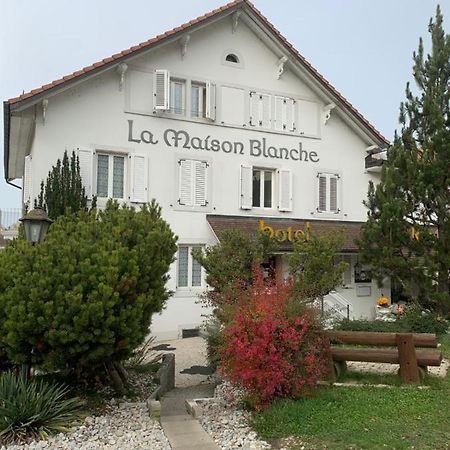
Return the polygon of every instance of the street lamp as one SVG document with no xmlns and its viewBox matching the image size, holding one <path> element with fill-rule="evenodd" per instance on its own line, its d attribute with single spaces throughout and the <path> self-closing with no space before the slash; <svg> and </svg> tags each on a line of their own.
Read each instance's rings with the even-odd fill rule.
<svg viewBox="0 0 450 450">
<path fill-rule="evenodd" d="M 23 224 L 25 236 L 25 239 L 33 244 L 33 245 L 43 240 L 47 232 L 50 225 L 53 221 L 49 218 L 47 214 L 43 209 L 39 208 L 35 208 L 23 217 L 19 219 Z"/>
<path fill-rule="evenodd" d="M 23 217 L 18 220 L 23 223 L 24 229 L 25 239 L 33 245 L 42 241 L 47 233 L 49 227 L 53 222 L 42 208 L 35 208 L 28 213 Z M 22 376 L 28 380 L 31 374 L 31 366 L 25 362 L 21 367 Z"/>
</svg>

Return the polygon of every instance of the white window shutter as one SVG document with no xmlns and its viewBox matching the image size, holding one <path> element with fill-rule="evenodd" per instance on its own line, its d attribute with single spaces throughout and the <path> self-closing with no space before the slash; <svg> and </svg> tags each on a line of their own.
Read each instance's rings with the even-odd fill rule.
<svg viewBox="0 0 450 450">
<path fill-rule="evenodd" d="M 206 85 L 206 118 L 211 119 L 209 120 L 215 121 L 216 117 L 216 86 L 215 84 L 208 81 Z"/>
<path fill-rule="evenodd" d="M 263 128 L 270 128 L 271 126 L 271 96 L 267 94 L 260 94 L 260 126 Z"/>
<path fill-rule="evenodd" d="M 260 95 L 255 92 L 250 92 L 250 118 L 249 122 L 251 126 L 259 126 L 259 96 Z"/>
<path fill-rule="evenodd" d="M 85 189 L 85 193 L 88 199 L 91 199 L 93 195 L 93 186 L 92 188 L 93 180 L 93 149 L 77 148 L 77 154 L 79 161 L 80 171 L 80 175 Z"/>
<path fill-rule="evenodd" d="M 195 182 L 194 195 L 194 206 L 207 206 L 207 170 L 208 164 L 203 161 L 193 161 L 194 169 Z"/>
<path fill-rule="evenodd" d="M 274 125 L 276 130 L 280 131 L 284 131 L 285 129 L 286 124 L 284 119 L 285 115 L 285 97 L 275 96 L 275 121 Z"/>
<path fill-rule="evenodd" d="M 295 131 L 296 129 L 295 116 L 296 118 L 295 111 L 295 103 L 296 103 L 294 99 L 290 98 L 286 99 L 286 130 L 289 131 Z"/>
<path fill-rule="evenodd" d="M 299 133 L 304 135 L 317 136 L 319 133 L 319 105 L 316 101 L 302 100 L 297 100 L 298 108 L 299 120 L 298 127 Z"/>
<path fill-rule="evenodd" d="M 292 211 L 292 172 L 287 169 L 279 169 L 279 211 L 286 212 Z"/>
<path fill-rule="evenodd" d="M 318 177 L 318 207 L 318 211 L 323 212 L 327 210 L 327 178 L 326 174 L 319 174 Z"/>
<path fill-rule="evenodd" d="M 252 209 L 252 174 L 253 170 L 252 166 L 242 165 L 241 168 L 240 186 L 241 202 L 241 209 L 247 210 Z"/>
<path fill-rule="evenodd" d="M 148 201 L 148 167 L 147 156 L 144 154 L 135 154 L 130 157 L 131 163 L 131 181 L 130 185 L 131 189 L 130 196 L 130 201 L 137 203 L 144 203 Z"/>
<path fill-rule="evenodd" d="M 156 69 L 154 79 L 154 111 L 166 111 L 170 109 L 170 72 L 167 70 Z"/>
<path fill-rule="evenodd" d="M 329 206 L 330 212 L 336 213 L 339 211 L 338 208 L 338 175 L 332 174 L 331 174 L 329 178 L 330 188 L 329 202 Z"/>
<path fill-rule="evenodd" d="M 32 204 L 33 196 L 32 188 L 33 184 L 32 173 L 32 156 L 28 154 L 25 158 L 24 168 L 23 185 L 23 203 L 29 205 L 29 210 L 31 210 L 33 206 Z"/>
<path fill-rule="evenodd" d="M 179 199 L 178 201 L 180 205 L 193 205 L 192 190 L 193 182 L 192 184 L 193 174 L 193 170 L 192 163 L 195 161 L 189 160 L 183 160 L 185 159 L 179 161 Z"/>
</svg>

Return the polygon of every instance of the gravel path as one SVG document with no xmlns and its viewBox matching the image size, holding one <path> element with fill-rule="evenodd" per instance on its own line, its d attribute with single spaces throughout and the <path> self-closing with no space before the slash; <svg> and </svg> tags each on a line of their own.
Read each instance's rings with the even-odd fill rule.
<svg viewBox="0 0 450 450">
<path fill-rule="evenodd" d="M 249 427 L 248 422 L 250 418 L 250 413 L 237 408 L 237 399 L 239 395 L 228 383 L 223 383 L 217 386 L 214 399 L 209 400 L 202 404 L 203 412 L 200 421 L 203 427 L 213 438 L 218 445 L 224 450 L 234 450 L 238 449 L 247 450 L 261 450 L 272 449 L 271 445 L 262 440 L 258 439 L 257 434 Z"/>
<path fill-rule="evenodd" d="M 51 437 L 46 441 L 38 441 L 23 445 L 0 446 L 0 450 L 76 450 L 100 450 L 105 449 L 136 450 L 170 450 L 170 446 L 158 421 L 149 417 L 146 404 L 142 402 L 131 403 L 125 402 L 117 404 L 108 403 L 106 414 L 97 417 L 91 416 L 87 417 L 82 425 L 65 434 L 62 433 Z"/>
</svg>

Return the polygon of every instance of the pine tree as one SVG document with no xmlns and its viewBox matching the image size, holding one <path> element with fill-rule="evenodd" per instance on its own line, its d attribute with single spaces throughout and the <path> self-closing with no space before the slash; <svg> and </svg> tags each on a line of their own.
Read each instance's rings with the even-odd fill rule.
<svg viewBox="0 0 450 450">
<path fill-rule="evenodd" d="M 435 20 L 431 19 L 428 30 L 431 36 L 431 52 L 425 56 L 423 40 L 420 39 L 418 50 L 413 56 L 413 72 L 417 94 L 413 92 L 408 82 L 406 89 L 406 99 L 400 106 L 401 135 L 396 134 L 393 145 L 388 149 L 387 158 L 383 166 L 380 183 L 375 187 L 372 182 L 369 186 L 368 199 L 365 203 L 369 210 L 360 245 L 366 262 L 370 262 L 376 275 L 380 278 L 388 275 L 403 288 L 404 293 L 414 299 L 423 307 L 431 308 L 447 316 L 450 312 L 449 277 L 450 273 L 450 115 L 449 111 L 450 61 L 450 36 L 444 32 L 442 14 L 438 6 Z"/>
<path fill-rule="evenodd" d="M 46 182 L 41 181 L 41 187 L 39 196 L 35 201 L 35 207 L 40 207 L 46 210 L 49 216 L 53 220 L 69 211 L 73 213 L 78 211 L 87 209 L 87 197 L 82 182 L 78 158 L 73 151 L 70 160 L 66 149 L 62 161 L 58 159 L 56 164 L 49 172 Z M 95 207 L 96 199 L 94 198 L 91 206 Z"/>
<path fill-rule="evenodd" d="M 0 254 L 0 362 L 6 360 L 18 364 L 27 364 L 44 371 L 76 375 L 81 378 L 99 376 L 106 370 L 119 393 L 124 394 L 121 379 L 126 377 L 120 366 L 143 341 L 148 334 L 153 314 L 162 310 L 170 294 L 167 288 L 168 272 L 176 251 L 176 237 L 161 216 L 161 208 L 153 201 L 139 209 L 119 205 L 111 200 L 103 211 L 80 211 L 76 214 L 60 216 L 52 225 L 46 239 L 37 246 L 33 246 L 23 239 L 17 239 Z"/>
</svg>

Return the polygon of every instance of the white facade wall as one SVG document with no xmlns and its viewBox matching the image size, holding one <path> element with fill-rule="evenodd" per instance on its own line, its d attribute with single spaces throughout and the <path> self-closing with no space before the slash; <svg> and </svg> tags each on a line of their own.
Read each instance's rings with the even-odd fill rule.
<svg viewBox="0 0 450 450">
<path fill-rule="evenodd" d="M 327 104 L 316 91 L 287 67 L 281 78 L 277 79 L 277 56 L 244 22 L 232 33 L 230 19 L 226 19 L 191 34 L 186 53 L 182 58 L 179 42 L 170 43 L 148 53 L 129 60 L 123 88 L 119 89 L 119 76 L 116 70 L 111 69 L 50 98 L 44 122 L 38 110 L 36 129 L 31 151 L 31 196 L 37 196 L 40 183 L 64 151 L 80 148 L 125 155 L 125 196 L 127 200 L 134 183 L 130 156 L 144 155 L 148 182 L 146 186 L 147 200 L 156 199 L 163 208 L 163 215 L 179 238 L 179 244 L 213 245 L 217 241 L 205 217 L 207 213 L 242 216 L 298 218 L 309 220 L 328 219 L 339 221 L 365 221 L 367 212 L 362 202 L 366 196 L 369 179 L 376 180 L 377 174 L 366 173 L 364 166 L 365 150 L 371 143 L 368 137 L 364 139 L 344 120 L 338 108 L 334 109 L 328 122 L 324 124 L 323 107 Z M 153 110 L 154 69 L 169 69 L 171 76 L 185 81 L 188 94 L 190 81 L 213 82 L 216 87 L 216 120 L 196 119 L 163 113 L 155 114 Z M 292 212 L 259 208 L 241 210 L 240 170 L 242 164 L 277 170 L 288 169 L 292 172 Z M 249 91 L 290 97 L 298 101 L 309 100 L 310 112 L 304 116 L 297 110 L 297 132 L 279 132 L 252 128 L 249 124 Z M 206 310 L 197 303 L 197 296 L 203 289 L 176 289 L 177 268 L 174 263 L 168 287 L 176 292 L 164 312 L 153 319 L 152 332 L 160 338 L 175 338 L 183 329 L 197 326 Z M 200 159 L 207 162 L 207 205 L 202 207 L 179 206 L 179 159 Z M 238 142 L 238 154 L 212 150 L 176 147 L 165 142 L 164 134 L 167 129 L 182 130 L 204 141 L 208 135 L 210 146 L 212 140 Z M 317 173 L 322 171 L 340 174 L 340 188 L 338 192 L 339 214 L 317 213 Z M 251 155 L 251 140 L 262 142 L 264 138 L 268 146 L 305 150 L 316 162 Z M 373 317 L 375 302 L 382 292 L 373 281 L 371 296 L 358 298 L 354 284 L 343 293 L 353 302 L 356 316 Z M 241 61 L 238 66 L 223 62 L 227 53 L 237 54 Z M 316 128 L 315 136 L 298 135 L 304 121 L 310 130 Z M 95 191 L 96 157 L 94 153 L 92 164 L 93 186 Z M 149 139 L 151 132 L 155 144 L 142 142 L 141 133 L 145 129 L 144 139 Z M 386 285 L 383 292 L 390 294 Z M 275 189 L 275 202 L 279 192 Z"/>
</svg>

